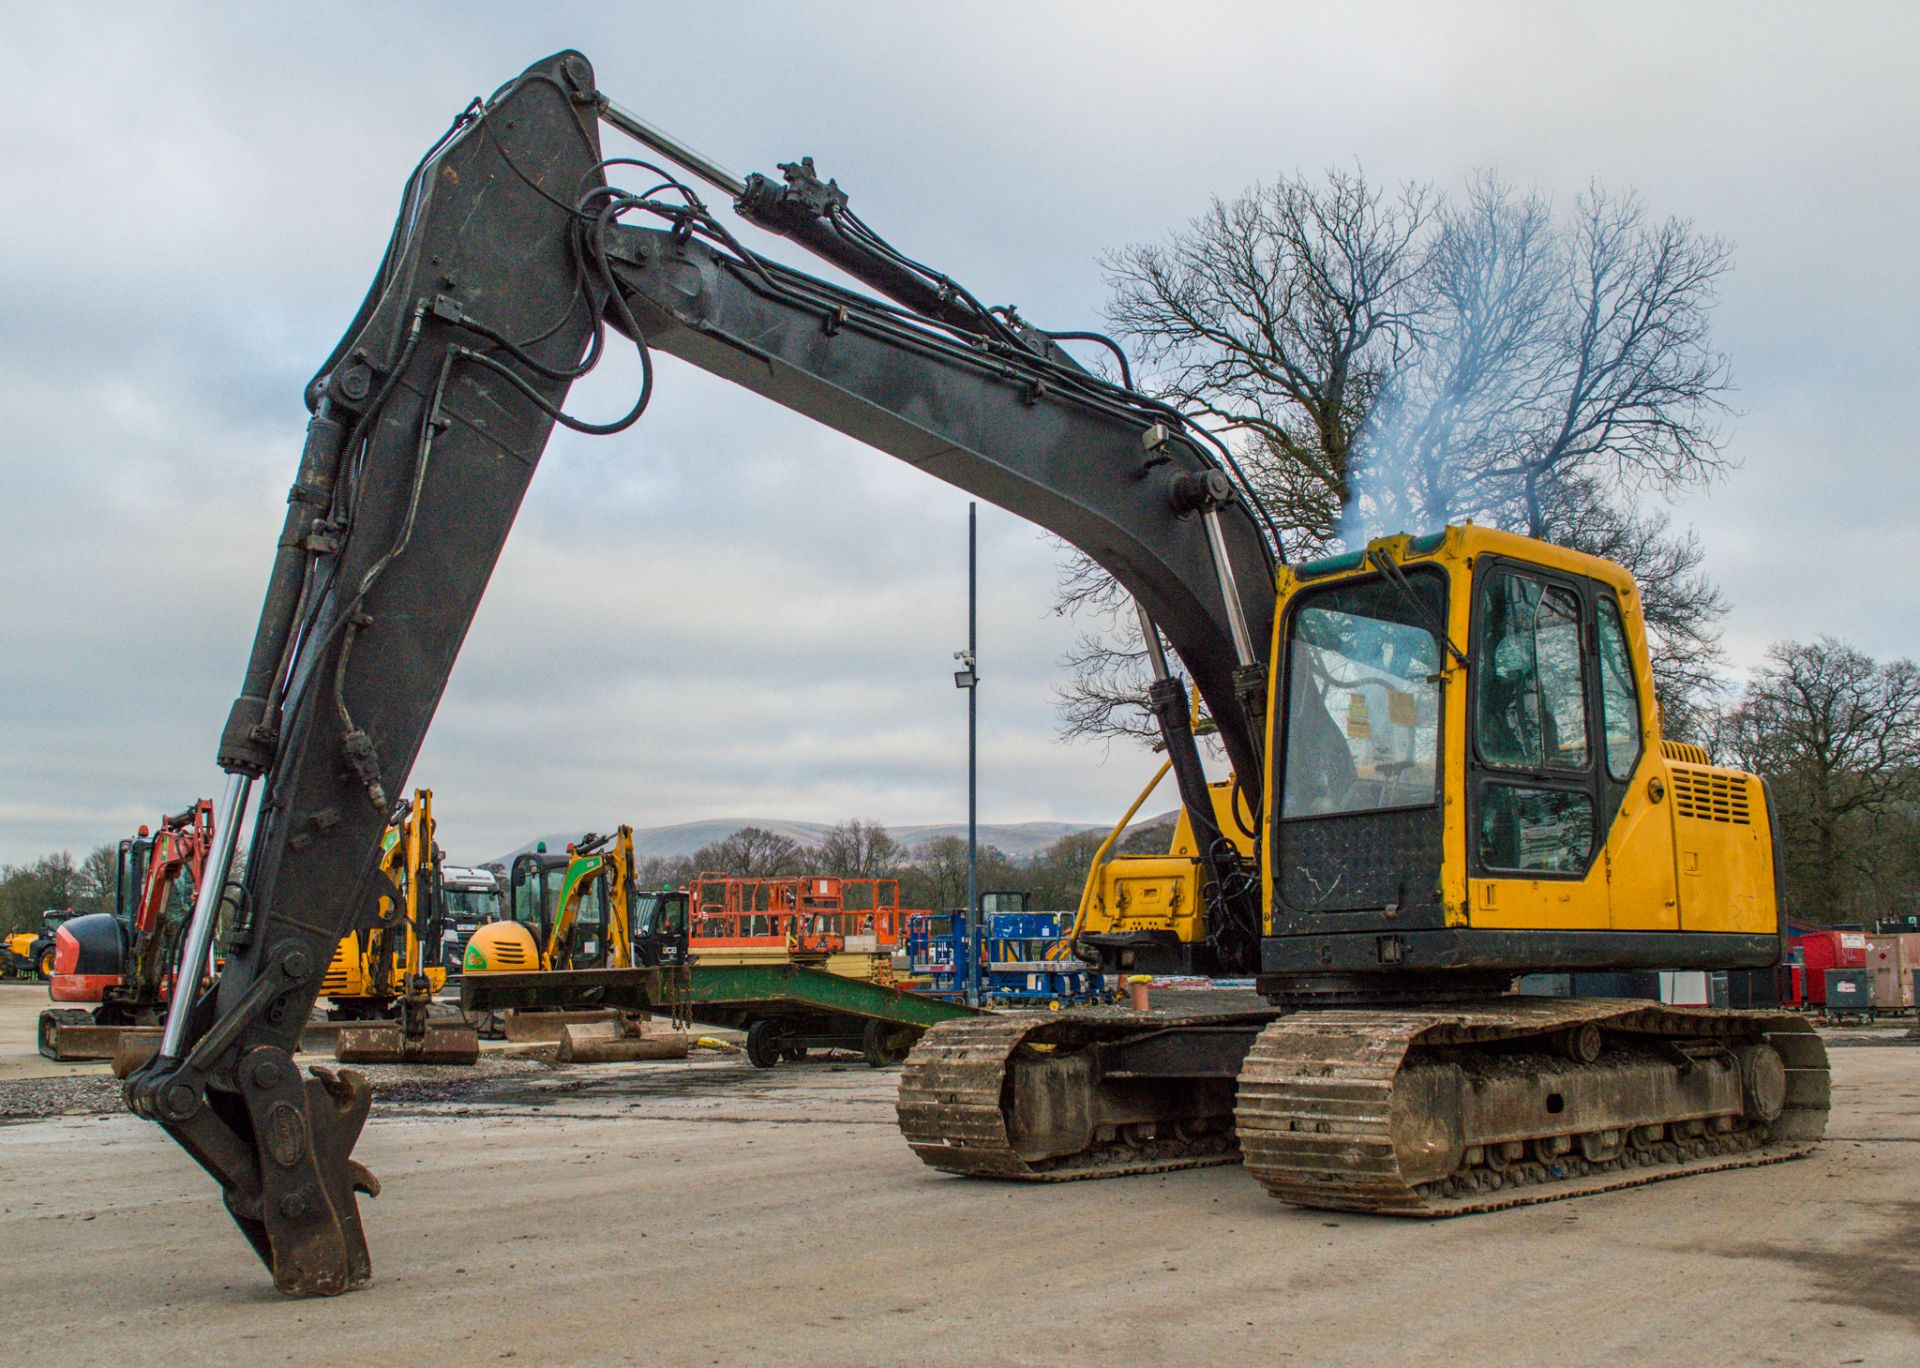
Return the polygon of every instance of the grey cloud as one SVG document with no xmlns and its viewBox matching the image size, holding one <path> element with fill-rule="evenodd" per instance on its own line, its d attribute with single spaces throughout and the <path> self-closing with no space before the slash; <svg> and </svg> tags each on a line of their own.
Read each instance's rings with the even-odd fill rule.
<svg viewBox="0 0 1920 1368">
<path fill-rule="evenodd" d="M 30 59 L 0 92 L 12 213 L 0 220 L 0 499 L 11 516 L 0 546 L 0 861 L 90 844 L 212 787 L 211 747 L 242 663 L 304 418 L 298 390 L 360 301 L 408 167 L 462 104 L 555 47 L 580 45 L 614 95 L 741 170 L 813 153 L 889 236 L 1000 301 L 1056 326 L 1095 322 L 1103 296 L 1097 252 L 1162 234 L 1221 194 L 1282 169 L 1340 165 L 1449 184 L 1488 164 L 1567 200 L 1597 175 L 1737 243 L 1719 326 L 1742 388 L 1733 445 L 1744 467 L 1683 505 L 1736 605 L 1729 642 L 1746 665 L 1773 639 L 1834 630 L 1880 655 L 1916 652 L 1916 463 L 1905 421 L 1920 289 L 1906 239 L 1920 217 L 1913 16 L 1902 7 L 1618 6 L 1588 13 L 1527 5 L 1339 7 L 1104 5 L 602 7 L 563 15 L 524 5 L 175 6 L 11 7 L 0 37 Z M 964 632 L 964 496 L 715 381 L 664 362 L 654 412 L 625 438 L 553 442 L 419 762 L 456 849 L 490 854 L 537 830 L 741 815 L 950 820 L 963 806 L 964 707 L 943 673 Z M 984 810 L 999 820 L 1115 816 L 1153 766 L 1151 757 L 1053 742 L 1049 685 L 1073 627 L 1048 615 L 1055 552 L 1010 516 L 983 518 Z M 633 372 L 621 358 L 574 396 L 584 412 L 617 411 Z"/>
</svg>

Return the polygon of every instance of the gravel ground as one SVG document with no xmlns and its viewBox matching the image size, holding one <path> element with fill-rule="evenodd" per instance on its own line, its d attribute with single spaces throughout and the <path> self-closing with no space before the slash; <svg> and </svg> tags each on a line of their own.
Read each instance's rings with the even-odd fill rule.
<svg viewBox="0 0 1920 1368">
<path fill-rule="evenodd" d="M 384 1195 L 362 1204 L 375 1270 L 371 1286 L 337 1302 L 287 1302 L 274 1294 L 204 1174 L 156 1128 L 121 1114 L 0 1125 L 0 1286 L 31 1312 L 33 1362 L 335 1365 L 392 1359 L 398 1326 L 422 1362 L 567 1364 L 976 1365 L 1327 1363 L 1370 1365 L 1914 1364 L 1920 1323 L 1920 1048 L 1835 1049 L 1835 1110 L 1827 1142 L 1809 1159 L 1450 1221 L 1414 1222 L 1294 1209 L 1267 1199 L 1237 1166 L 1122 1180 L 1025 1186 L 944 1178 L 902 1145 L 892 1111 L 898 1072 L 827 1060 L 756 1071 L 737 1055 L 571 1069 L 511 1059 L 454 1077 L 391 1077 L 356 1154 L 382 1178 Z"/>
</svg>

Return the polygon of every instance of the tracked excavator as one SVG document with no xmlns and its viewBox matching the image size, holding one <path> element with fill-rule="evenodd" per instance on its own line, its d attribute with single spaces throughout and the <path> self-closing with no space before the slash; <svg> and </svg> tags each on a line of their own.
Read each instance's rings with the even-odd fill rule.
<svg viewBox="0 0 1920 1368">
<path fill-rule="evenodd" d="M 1685 1010 L 1639 1001 L 1528 1000 L 1509 991 L 1530 970 L 1765 967 L 1783 954 L 1770 805 L 1760 782 L 1661 741 L 1638 593 L 1611 564 L 1471 527 L 1383 540 L 1326 564 L 1283 566 L 1280 532 L 1216 435 L 1166 404 L 1077 364 L 1064 345 L 1102 338 L 1044 330 L 889 245 L 808 159 L 742 179 L 609 100 L 583 55 L 562 51 L 465 109 L 405 182 L 397 225 L 364 305 L 306 390 L 311 416 L 242 686 L 221 738 L 217 842 L 181 955 L 199 964 L 244 812 L 258 796 L 238 918 L 218 986 L 170 1015 L 161 1051 L 125 1085 L 131 1109 L 163 1126 L 219 1182 L 229 1211 L 287 1294 L 342 1293 L 371 1273 L 356 1195 L 378 1186 L 350 1154 L 369 1109 L 367 1084 L 351 1072 L 299 1076 L 289 1055 L 334 945 L 374 886 L 379 841 L 553 424 L 613 434 L 646 409 L 656 353 L 680 358 L 1031 520 L 1093 557 L 1134 598 L 1155 668 L 1150 697 L 1181 796 L 1188 913 L 1165 927 L 1111 915 L 1080 938 L 1104 964 L 1253 977 L 1268 1006 L 1256 1012 L 997 1015 L 932 1030 L 904 1065 L 897 1108 L 908 1143 L 938 1169 L 1018 1179 L 1085 1178 L 1241 1158 L 1271 1193 L 1307 1205 L 1414 1214 L 1463 1211 L 1801 1154 L 1820 1136 L 1828 1104 L 1825 1053 L 1806 1025 L 1787 1015 Z M 601 359 L 612 334 L 633 345 L 642 378 L 628 413 L 597 423 L 564 411 L 569 385 Z M 746 246 L 742 223 L 812 252 L 864 288 L 829 283 Z M 1193 738 L 1187 680 L 1212 718 L 1234 777 L 1212 788 Z M 638 141 L 644 155 L 608 155 L 602 125 Z M 731 219 L 706 204 L 695 180 L 732 200 Z"/>
<path fill-rule="evenodd" d="M 184 890 L 198 887 L 213 839 L 212 802 L 203 799 L 181 813 L 163 817 L 156 828 L 143 827 L 118 845 L 114 911 L 75 916 L 56 931 L 49 994 L 57 1005 L 41 1012 L 36 1036 L 41 1054 L 56 1060 L 115 1058 L 122 1038 L 134 1039 L 152 1030 L 164 1019 L 172 993 L 173 952 L 185 918 L 176 904 Z"/>
<path fill-rule="evenodd" d="M 517 855 L 510 869 L 507 918 L 481 926 L 467 943 L 463 963 L 465 974 L 631 967 L 637 950 L 631 920 L 634 854 L 631 826 L 620 826 L 613 834 L 587 834 L 561 854 L 539 849 Z"/>
<path fill-rule="evenodd" d="M 444 969 L 428 963 L 427 946 L 438 944 L 445 897 L 431 790 L 422 788 L 398 804 L 380 841 L 377 868 L 386 884 L 375 901 L 371 923 L 357 927 L 339 941 L 320 988 L 335 1006 L 336 1019 L 350 1022 L 335 1037 L 335 1057 L 343 1062 L 471 1065 L 478 1058 L 478 1034 L 469 1024 L 433 1019 L 432 1003 L 447 981 Z"/>
</svg>

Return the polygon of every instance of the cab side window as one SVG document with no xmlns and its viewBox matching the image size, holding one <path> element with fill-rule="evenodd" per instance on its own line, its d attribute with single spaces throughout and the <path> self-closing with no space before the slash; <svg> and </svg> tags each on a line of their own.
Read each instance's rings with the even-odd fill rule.
<svg viewBox="0 0 1920 1368">
<path fill-rule="evenodd" d="M 1488 764 L 1517 769 L 1581 771 L 1588 766 L 1586 707 L 1582 668 L 1579 600 L 1570 591 L 1505 571 L 1490 578 L 1483 603 L 1476 683 L 1477 705 L 1476 730 L 1480 754 Z"/>
<path fill-rule="evenodd" d="M 1488 575 L 1479 605 L 1474 686 L 1474 736 L 1479 760 L 1488 770 L 1516 772 L 1479 784 L 1477 832 L 1480 862 L 1488 871 L 1577 876 L 1587 867 L 1594 848 L 1595 816 L 1588 721 L 1587 670 L 1583 640 L 1581 598 L 1569 588 L 1503 568 Z"/>
<path fill-rule="evenodd" d="M 1623 782 L 1631 778 L 1641 752 L 1641 730 L 1633 668 L 1618 607 L 1611 598 L 1600 597 L 1597 615 L 1602 724 L 1607 770 L 1612 779 Z"/>
</svg>

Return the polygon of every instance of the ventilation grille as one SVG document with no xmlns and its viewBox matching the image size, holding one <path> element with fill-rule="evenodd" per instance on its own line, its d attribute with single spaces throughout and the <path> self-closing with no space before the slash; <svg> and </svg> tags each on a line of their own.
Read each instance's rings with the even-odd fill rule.
<svg viewBox="0 0 1920 1368">
<path fill-rule="evenodd" d="M 1702 766 L 1710 766 L 1712 762 L 1708 753 L 1702 746 L 1663 739 L 1661 746 L 1663 756 L 1671 761 Z"/>
<path fill-rule="evenodd" d="M 516 941 L 509 941 L 493 947 L 493 956 L 497 968 L 502 969 L 526 967 L 532 965 L 532 957 L 526 945 Z"/>
<path fill-rule="evenodd" d="M 1671 773 L 1675 803 L 1679 816 L 1709 821 L 1745 825 L 1751 824 L 1749 793 L 1750 779 L 1745 773 L 1675 766 Z"/>
</svg>

